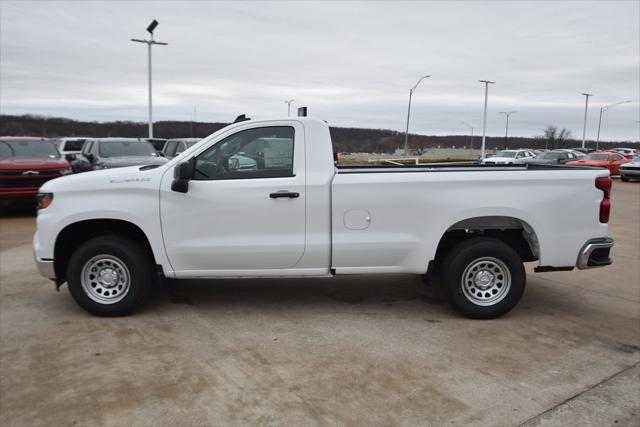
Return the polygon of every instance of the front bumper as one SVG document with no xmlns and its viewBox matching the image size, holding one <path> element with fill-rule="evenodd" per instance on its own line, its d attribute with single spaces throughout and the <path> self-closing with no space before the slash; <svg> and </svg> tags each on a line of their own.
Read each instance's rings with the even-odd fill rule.
<svg viewBox="0 0 640 427">
<path fill-rule="evenodd" d="M 56 280 L 54 265 L 54 261 L 47 259 L 42 259 L 35 256 L 35 260 L 39 273 L 44 277 L 51 280 Z"/>
<path fill-rule="evenodd" d="M 640 177 L 640 167 L 621 167 L 619 170 L 621 176 L 630 177 Z"/>
<path fill-rule="evenodd" d="M 578 269 L 585 269 L 606 266 L 612 264 L 612 260 L 610 257 L 610 250 L 614 244 L 614 240 L 605 236 L 604 238 L 591 239 L 585 243 L 579 254 L 576 265 Z"/>
</svg>

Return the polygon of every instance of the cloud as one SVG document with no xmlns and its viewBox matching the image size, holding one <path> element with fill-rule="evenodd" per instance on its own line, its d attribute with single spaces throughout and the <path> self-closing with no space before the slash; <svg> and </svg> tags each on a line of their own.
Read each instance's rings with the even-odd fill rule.
<svg viewBox="0 0 640 427">
<path fill-rule="evenodd" d="M 92 120 L 146 120 L 147 91 L 146 46 L 128 41 L 146 36 L 145 27 L 155 17 L 160 23 L 155 36 L 170 45 L 153 49 L 154 118 L 190 120 L 196 105 L 200 121 L 227 121 L 244 112 L 255 118 L 286 115 L 285 99 L 295 98 L 295 106 L 308 105 L 311 114 L 336 125 L 404 129 L 409 88 L 425 73 L 433 76 L 422 83 L 413 97 L 411 131 L 438 134 L 467 132 L 461 120 L 471 122 L 480 133 L 484 90 L 478 79 L 488 78 L 497 82 L 490 88 L 487 134 L 501 135 L 505 126 L 500 111 L 517 110 L 510 122 L 510 134 L 526 136 L 535 135 L 549 122 L 570 128 L 576 137 L 582 134 L 584 91 L 592 92 L 587 136 L 595 139 L 599 106 L 627 99 L 634 101 L 610 110 L 603 115 L 603 139 L 640 140 L 640 4 L 636 2 L 209 2 L 109 2 L 3 1 L 0 5 L 0 108 L 4 114 L 36 113 Z"/>
</svg>

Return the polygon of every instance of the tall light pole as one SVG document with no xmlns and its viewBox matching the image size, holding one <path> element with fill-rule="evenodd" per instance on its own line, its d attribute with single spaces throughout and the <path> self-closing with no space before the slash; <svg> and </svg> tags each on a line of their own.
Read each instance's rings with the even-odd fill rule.
<svg viewBox="0 0 640 427">
<path fill-rule="evenodd" d="M 509 118 L 511 114 L 519 112 L 516 110 L 513 111 L 505 112 L 500 112 L 500 114 L 504 114 L 506 117 L 506 127 L 505 134 L 504 149 L 506 150 L 507 148 L 508 138 Z"/>
<path fill-rule="evenodd" d="M 485 84 L 485 97 L 484 106 L 483 129 L 482 143 L 481 152 L 481 158 L 484 158 L 485 154 L 486 128 L 487 108 L 488 98 L 488 86 L 489 84 L 493 84 L 496 82 L 485 80 L 479 80 L 479 82 L 481 82 Z"/>
<path fill-rule="evenodd" d="M 582 144 L 582 148 L 585 148 L 586 134 L 587 113 L 588 109 L 588 100 L 590 96 L 593 96 L 593 94 L 586 93 L 582 93 L 585 97 L 585 107 L 584 118 L 583 129 Z"/>
<path fill-rule="evenodd" d="M 426 76 L 421 77 L 414 86 L 410 89 L 409 96 L 408 110 L 407 117 L 405 137 L 404 146 L 404 152 L 405 156 L 408 156 L 408 135 L 410 115 L 412 95 L 422 80 L 423 80 L 430 77 L 429 75 L 424 75 Z"/>
<path fill-rule="evenodd" d="M 603 112 L 618 105 L 633 102 L 630 100 L 625 100 L 627 101 L 622 101 L 612 104 L 604 106 L 600 108 L 598 127 L 597 137 L 596 144 L 596 150 L 598 150 L 600 135 L 602 116 Z"/>
<path fill-rule="evenodd" d="M 464 121 L 460 122 L 472 130 L 471 131 L 470 142 L 470 150 L 473 150 L 473 143 L 474 129 L 471 125 Z"/>
<path fill-rule="evenodd" d="M 285 100 L 284 103 L 286 103 L 288 106 L 288 110 L 287 115 L 289 118 L 290 114 L 290 110 L 291 104 L 294 100 L 295 99 L 291 99 L 289 100 Z"/>
<path fill-rule="evenodd" d="M 146 31 L 150 33 L 150 40 L 142 39 L 131 39 L 131 41 L 136 42 L 143 43 L 147 44 L 148 48 L 148 100 L 149 104 L 148 108 L 149 112 L 149 138 L 153 138 L 153 130 L 152 107 L 152 45 L 168 45 L 168 43 L 162 42 L 158 42 L 153 40 L 153 32 L 158 25 L 158 21 L 153 20 L 149 26 L 147 27 Z"/>
</svg>

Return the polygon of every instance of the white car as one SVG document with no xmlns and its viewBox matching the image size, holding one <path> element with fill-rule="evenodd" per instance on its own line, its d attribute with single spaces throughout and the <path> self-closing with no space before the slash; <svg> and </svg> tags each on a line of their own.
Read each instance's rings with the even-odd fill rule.
<svg viewBox="0 0 640 427">
<path fill-rule="evenodd" d="M 621 180 L 626 182 L 632 179 L 640 179 L 640 156 L 635 156 L 631 162 L 625 163 L 621 165 L 619 170 L 620 174 Z"/>
<path fill-rule="evenodd" d="M 223 128 L 165 164 L 107 169 L 50 180 L 40 188 L 37 230 L 32 243 L 39 272 L 59 286 L 66 281 L 74 301 L 90 313 L 106 316 L 127 315 L 141 304 L 159 276 L 181 279 L 251 277 L 324 277 L 359 274 L 408 274 L 438 276 L 450 301 L 463 315 L 474 318 L 496 318 L 512 309 L 524 293 L 526 278 L 523 262 L 537 262 L 536 272 L 581 269 L 609 265 L 613 240 L 608 237 L 610 179 L 608 169 L 553 166 L 538 168 L 523 165 L 497 166 L 336 166 L 328 124 L 321 120 L 300 117 L 258 121 L 246 120 Z M 252 160 L 244 168 L 239 156 Z"/>
<path fill-rule="evenodd" d="M 615 151 L 623 155 L 628 158 L 632 158 L 632 157 L 636 156 L 637 153 L 635 149 L 629 148 L 615 148 L 611 151 Z"/>
<path fill-rule="evenodd" d="M 481 164 L 487 165 L 502 164 L 500 165 L 509 164 L 519 164 L 524 163 L 528 160 L 535 158 L 536 154 L 529 150 L 518 149 L 520 150 L 502 150 L 497 152 L 494 156 L 485 158 L 481 160 Z"/>
<path fill-rule="evenodd" d="M 59 152 L 65 157 L 68 155 L 77 155 L 81 153 L 84 143 L 89 140 L 92 140 L 92 138 L 82 137 L 67 137 L 63 138 L 60 138 L 55 141 L 55 144 Z"/>
</svg>

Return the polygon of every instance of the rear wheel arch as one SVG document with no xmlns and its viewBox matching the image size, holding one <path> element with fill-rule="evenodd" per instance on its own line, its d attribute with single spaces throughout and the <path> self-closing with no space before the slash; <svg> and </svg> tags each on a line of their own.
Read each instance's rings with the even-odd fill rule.
<svg viewBox="0 0 640 427">
<path fill-rule="evenodd" d="M 95 237 L 113 235 L 122 236 L 137 243 L 148 255 L 154 264 L 156 264 L 155 257 L 149 240 L 146 234 L 140 227 L 133 223 L 125 220 L 105 218 L 107 219 L 95 219 L 79 221 L 68 225 L 58 234 L 54 247 L 54 267 L 56 276 L 60 283 L 66 280 L 67 274 L 67 267 L 73 253 L 79 246 Z"/>
<path fill-rule="evenodd" d="M 430 264 L 429 269 L 433 272 L 438 272 L 441 262 L 452 248 L 466 240 L 477 237 L 490 237 L 501 241 L 513 248 L 524 262 L 539 260 L 540 256 L 540 249 L 538 237 L 531 225 L 522 219 L 509 216 L 481 216 L 468 218 L 457 222 L 449 227 L 442 236 L 439 242 L 433 259 Z"/>
</svg>

